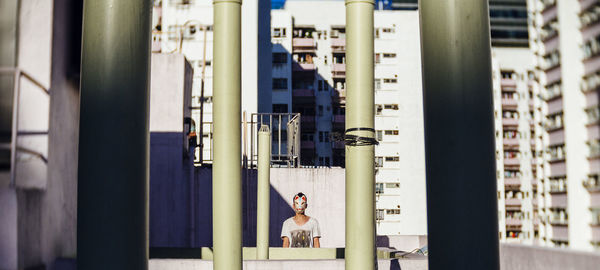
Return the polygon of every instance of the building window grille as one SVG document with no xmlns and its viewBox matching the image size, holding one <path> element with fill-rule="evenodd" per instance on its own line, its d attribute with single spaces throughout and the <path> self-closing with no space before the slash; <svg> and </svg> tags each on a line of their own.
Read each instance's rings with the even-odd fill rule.
<svg viewBox="0 0 600 270">
<path fill-rule="evenodd" d="M 375 159 L 376 167 L 383 167 L 383 157 L 376 157 Z"/>
<path fill-rule="evenodd" d="M 379 221 L 384 220 L 384 209 L 376 209 L 376 220 Z"/>
<path fill-rule="evenodd" d="M 375 183 L 375 193 L 378 194 L 383 194 L 384 192 L 384 187 L 383 183 Z"/>
<path fill-rule="evenodd" d="M 400 109 L 399 108 L 398 104 L 385 104 L 384 107 L 384 109 L 396 110 Z"/>
</svg>

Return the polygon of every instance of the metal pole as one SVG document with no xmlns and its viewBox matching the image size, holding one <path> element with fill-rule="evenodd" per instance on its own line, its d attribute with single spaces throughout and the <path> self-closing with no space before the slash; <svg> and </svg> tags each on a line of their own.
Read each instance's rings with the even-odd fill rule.
<svg viewBox="0 0 600 270">
<path fill-rule="evenodd" d="M 106 1 L 95 1 L 85 0 L 84 10 L 80 107 L 79 152 L 78 169 L 77 242 L 77 269 L 148 269 L 148 210 L 149 144 L 149 85 L 152 0 Z"/>
<path fill-rule="evenodd" d="M 270 191 L 270 171 L 271 149 L 271 135 L 269 127 L 265 125 L 262 125 L 258 133 L 258 157 L 257 168 L 258 172 L 257 199 L 257 259 L 262 260 L 267 260 L 269 257 L 269 219 Z"/>
<path fill-rule="evenodd" d="M 494 123 L 491 69 L 491 52 L 488 1 L 474 0 L 458 0 L 436 1 L 427 0 L 419 2 L 420 8 L 423 73 L 427 190 L 429 269 L 499 269 L 498 222 L 497 213 Z M 474 249 L 477 255 L 473 256 Z"/>
<path fill-rule="evenodd" d="M 214 0 L 214 114 L 214 149 L 213 176 L 213 230 L 214 270 L 242 270 L 242 196 L 241 173 L 241 4 L 241 0 Z"/>
<path fill-rule="evenodd" d="M 351 135 L 374 139 L 374 62 L 373 58 L 374 52 L 373 14 L 374 0 L 346 0 L 347 75 L 346 136 Z M 376 265 L 375 256 L 375 203 L 374 186 L 375 182 L 374 159 L 374 144 L 346 144 L 346 232 L 345 267 L 350 270 L 364 270 L 375 269 Z"/>
</svg>

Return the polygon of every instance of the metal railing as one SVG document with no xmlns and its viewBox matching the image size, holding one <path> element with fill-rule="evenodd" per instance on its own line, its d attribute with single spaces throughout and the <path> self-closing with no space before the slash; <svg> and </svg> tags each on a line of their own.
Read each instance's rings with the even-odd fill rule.
<svg viewBox="0 0 600 270">
<path fill-rule="evenodd" d="M 21 99 L 21 78 L 24 78 L 35 86 L 45 94 L 49 96 L 49 89 L 31 75 L 20 68 L 8 67 L 0 67 L 0 76 L 7 74 L 13 76 L 13 93 L 12 114 L 11 139 L 9 144 L 0 144 L 0 149 L 9 150 L 10 152 L 10 178 L 9 187 L 16 187 L 16 178 L 17 156 L 18 152 L 30 155 L 41 160 L 43 163 L 47 164 L 47 158 L 43 153 L 38 150 L 29 148 L 22 145 L 18 145 L 19 138 L 27 136 L 48 136 L 48 130 L 19 130 L 19 114 Z M 28 103 L 25 101 L 21 103 Z"/>
<path fill-rule="evenodd" d="M 269 126 L 272 136 L 272 151 L 271 164 L 275 165 L 291 167 L 298 167 L 300 164 L 300 150 L 301 146 L 300 133 L 300 125 L 301 115 L 298 113 L 254 113 L 251 115 L 250 130 L 250 167 L 254 167 L 258 158 L 258 154 L 256 141 L 258 129 L 263 125 Z"/>
<path fill-rule="evenodd" d="M 257 137 L 259 128 L 263 125 L 269 126 L 272 136 L 272 148 L 271 162 L 272 166 L 300 167 L 300 123 L 301 117 L 299 113 L 253 113 L 249 122 L 244 121 L 241 125 L 242 133 L 242 154 L 243 166 L 252 168 L 257 166 L 258 152 Z M 194 164 L 199 166 L 212 164 L 213 160 L 213 122 L 204 122 L 202 127 L 203 133 L 201 138 L 202 142 L 197 146 L 196 151 L 208 151 L 202 153 L 202 160 L 196 159 Z M 204 134 L 208 135 L 205 141 Z"/>
</svg>

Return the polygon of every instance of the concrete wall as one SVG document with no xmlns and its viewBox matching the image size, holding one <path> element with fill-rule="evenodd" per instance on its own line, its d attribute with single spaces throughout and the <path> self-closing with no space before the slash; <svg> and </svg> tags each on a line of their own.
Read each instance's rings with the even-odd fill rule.
<svg viewBox="0 0 600 270">
<path fill-rule="evenodd" d="M 600 265 L 600 253 L 585 252 L 553 248 L 529 246 L 514 244 L 502 244 L 500 247 L 501 270 L 589 270 L 598 269 Z"/>
</svg>

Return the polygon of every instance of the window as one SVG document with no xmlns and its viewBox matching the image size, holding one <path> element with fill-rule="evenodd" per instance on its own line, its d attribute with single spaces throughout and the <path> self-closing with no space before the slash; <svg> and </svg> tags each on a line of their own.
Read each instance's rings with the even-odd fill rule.
<svg viewBox="0 0 600 270">
<path fill-rule="evenodd" d="M 383 157 L 377 157 L 375 158 L 376 160 L 376 167 L 383 167 Z"/>
<path fill-rule="evenodd" d="M 391 157 L 385 157 L 385 161 L 388 162 L 397 162 L 399 161 L 399 157 L 398 156 L 395 156 Z"/>
<path fill-rule="evenodd" d="M 381 55 L 380 53 L 376 53 L 375 56 L 375 63 L 377 64 L 381 62 Z"/>
<path fill-rule="evenodd" d="M 395 58 L 396 56 L 396 54 L 394 53 L 383 53 L 383 58 Z"/>
<path fill-rule="evenodd" d="M 375 79 L 374 82 L 374 89 L 377 90 L 381 90 L 381 79 Z"/>
<path fill-rule="evenodd" d="M 397 130 L 385 130 L 385 135 L 398 135 L 399 133 L 399 131 Z"/>
<path fill-rule="evenodd" d="M 400 188 L 400 183 L 386 183 L 385 186 L 387 188 Z"/>
<path fill-rule="evenodd" d="M 376 115 L 380 115 L 382 114 L 383 106 L 378 104 L 376 104 Z"/>
<path fill-rule="evenodd" d="M 398 104 L 385 104 L 384 107 L 384 109 L 398 110 L 399 108 Z"/>
<path fill-rule="evenodd" d="M 273 31 L 272 36 L 277 38 L 286 37 L 286 28 L 273 28 Z"/>
<path fill-rule="evenodd" d="M 386 214 L 389 215 L 400 215 L 400 209 L 386 209 Z"/>
<path fill-rule="evenodd" d="M 272 63 L 275 64 L 283 64 L 287 63 L 287 58 L 288 58 L 286 53 L 273 53 L 272 56 Z"/>
<path fill-rule="evenodd" d="M 287 90 L 287 78 L 273 78 L 273 86 L 272 84 L 273 90 Z"/>
<path fill-rule="evenodd" d="M 273 113 L 288 113 L 288 104 L 273 104 Z"/>
<path fill-rule="evenodd" d="M 382 32 L 385 33 L 394 33 L 395 31 L 395 29 L 393 28 L 382 28 Z"/>
<path fill-rule="evenodd" d="M 385 80 L 384 78 L 384 83 L 397 83 L 397 79 L 393 78 L 386 78 Z"/>
<path fill-rule="evenodd" d="M 376 220 L 384 220 L 384 209 L 376 209 Z"/>
<path fill-rule="evenodd" d="M 375 183 L 375 193 L 378 194 L 383 194 L 384 192 L 384 188 L 383 183 Z"/>
<path fill-rule="evenodd" d="M 383 133 L 383 131 L 379 130 L 377 130 L 376 133 L 376 137 L 377 141 L 382 141 Z"/>
</svg>

